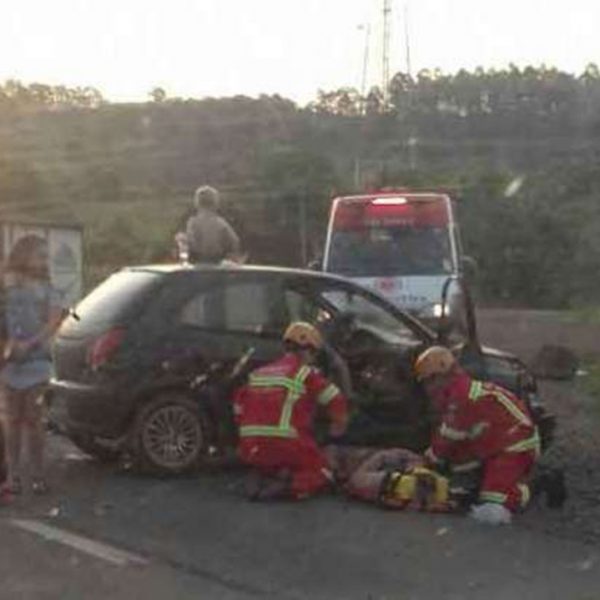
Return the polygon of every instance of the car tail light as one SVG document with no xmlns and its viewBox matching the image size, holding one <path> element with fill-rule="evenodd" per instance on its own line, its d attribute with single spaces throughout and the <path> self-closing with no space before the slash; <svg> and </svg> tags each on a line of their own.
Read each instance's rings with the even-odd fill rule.
<svg viewBox="0 0 600 600">
<path fill-rule="evenodd" d="M 93 371 L 97 370 L 108 362 L 119 348 L 125 332 L 124 328 L 114 328 L 104 333 L 94 341 L 89 350 L 88 357 L 88 364 Z"/>
</svg>

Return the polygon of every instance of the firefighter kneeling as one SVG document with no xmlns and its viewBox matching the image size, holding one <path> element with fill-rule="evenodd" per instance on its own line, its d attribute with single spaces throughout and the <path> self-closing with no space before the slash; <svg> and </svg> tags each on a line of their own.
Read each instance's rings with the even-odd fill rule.
<svg viewBox="0 0 600 600">
<path fill-rule="evenodd" d="M 312 429 L 315 412 L 320 405 L 327 410 L 331 422 L 330 433 L 333 437 L 342 435 L 347 425 L 347 401 L 336 386 L 328 381 L 312 364 L 323 344 L 321 334 L 309 323 L 297 322 L 289 326 L 283 337 L 286 352 L 281 358 L 251 373 L 247 384 L 237 392 L 234 401 L 234 409 L 240 437 L 238 452 L 242 461 L 255 469 L 247 489 L 250 499 L 262 500 L 283 498 L 302 499 L 317 493 L 327 486 L 332 477 L 326 456 L 316 443 Z"/>
<path fill-rule="evenodd" d="M 527 480 L 539 454 L 539 437 L 525 403 L 510 392 L 492 383 L 473 380 L 458 364 L 453 354 L 445 347 L 432 347 L 420 355 L 415 364 L 416 377 L 422 382 L 439 418 L 439 426 L 425 455 L 429 465 L 436 467 L 446 462 L 452 474 L 463 474 L 478 470 L 482 471 L 477 504 L 471 509 L 471 516 L 480 521 L 495 524 L 511 523 L 512 514 L 526 507 L 530 496 Z"/>
</svg>

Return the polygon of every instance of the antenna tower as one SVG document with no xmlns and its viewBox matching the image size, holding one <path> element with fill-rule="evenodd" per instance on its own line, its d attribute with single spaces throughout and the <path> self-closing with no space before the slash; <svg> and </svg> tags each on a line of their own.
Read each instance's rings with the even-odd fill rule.
<svg viewBox="0 0 600 600">
<path fill-rule="evenodd" d="M 406 71 L 409 77 L 413 76 L 412 75 L 411 56 L 411 43 L 410 36 L 409 15 L 409 11 L 408 0 L 405 0 L 404 9 L 404 22 L 405 44 Z"/>
<path fill-rule="evenodd" d="M 389 96 L 389 90 L 388 90 L 390 70 L 390 50 L 391 26 L 392 0 L 383 0 L 383 33 L 382 56 L 382 90 L 384 105 L 387 104 Z"/>
</svg>

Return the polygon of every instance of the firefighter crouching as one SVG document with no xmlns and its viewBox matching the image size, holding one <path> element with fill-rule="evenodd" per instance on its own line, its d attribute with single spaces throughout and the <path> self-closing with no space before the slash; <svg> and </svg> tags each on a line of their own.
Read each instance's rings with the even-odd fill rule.
<svg viewBox="0 0 600 600">
<path fill-rule="evenodd" d="M 247 491 L 250 498 L 260 500 L 283 498 L 302 499 L 321 491 L 331 481 L 331 472 L 326 456 L 316 443 L 312 429 L 315 412 L 320 405 L 327 410 L 330 421 L 330 435 L 334 438 L 343 434 L 347 423 L 347 401 L 338 388 L 327 380 L 312 364 L 323 344 L 321 334 L 309 323 L 298 322 L 290 324 L 284 335 L 285 354 L 278 360 L 260 368 L 250 374 L 247 384 L 238 391 L 234 399 L 234 409 L 240 437 L 238 452 L 242 461 L 254 469 Z"/>
<path fill-rule="evenodd" d="M 481 469 L 481 481 L 477 503 L 471 510 L 472 517 L 479 521 L 494 524 L 510 523 L 513 514 L 525 508 L 531 496 L 527 482 L 539 453 L 539 437 L 525 403 L 510 392 L 492 383 L 473 380 L 458 364 L 453 354 L 445 347 L 431 347 L 420 355 L 415 364 L 415 376 L 422 382 L 439 418 L 439 426 L 426 453 L 426 458 L 433 467 L 446 463 L 453 475 Z"/>
</svg>

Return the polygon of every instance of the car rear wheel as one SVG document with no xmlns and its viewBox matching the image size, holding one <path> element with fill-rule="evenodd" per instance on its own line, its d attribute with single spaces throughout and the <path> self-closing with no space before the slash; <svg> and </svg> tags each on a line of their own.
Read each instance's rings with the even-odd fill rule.
<svg viewBox="0 0 600 600">
<path fill-rule="evenodd" d="M 205 454 L 208 438 L 208 425 L 199 405 L 180 392 L 168 392 L 156 396 L 142 407 L 137 414 L 132 432 L 133 452 L 137 467 L 143 472 L 167 475 L 179 474 L 189 471 L 198 466 Z"/>
</svg>

